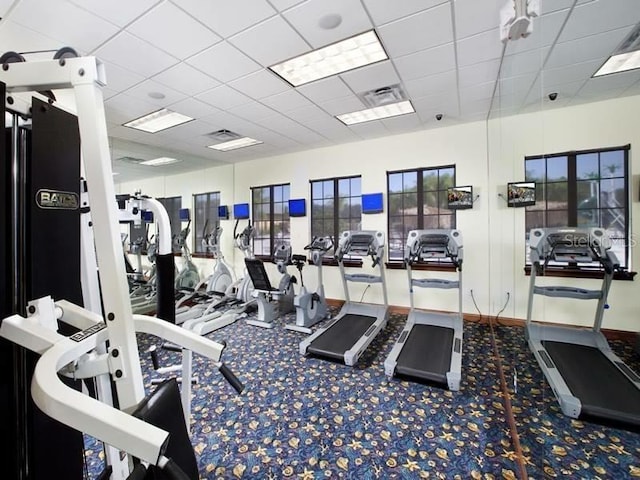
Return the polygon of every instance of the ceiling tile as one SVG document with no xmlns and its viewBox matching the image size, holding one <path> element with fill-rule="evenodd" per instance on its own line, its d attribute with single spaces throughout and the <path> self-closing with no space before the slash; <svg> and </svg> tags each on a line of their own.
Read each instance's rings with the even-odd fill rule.
<svg viewBox="0 0 640 480">
<path fill-rule="evenodd" d="M 498 29 L 494 29 L 471 37 L 468 37 L 459 41 L 457 50 L 458 56 L 458 65 L 462 67 L 500 58 L 502 54 L 503 46 L 502 42 L 500 41 Z"/>
<path fill-rule="evenodd" d="M 540 2 L 541 15 L 545 15 L 559 10 L 565 10 L 571 7 L 575 0 L 554 0 L 552 1 L 546 1 Z M 578 5 L 591 2 L 597 1 L 599 0 L 578 0 Z"/>
<path fill-rule="evenodd" d="M 425 122 L 432 122 L 436 114 L 442 114 L 446 117 L 458 117 L 458 101 L 456 92 L 452 90 L 441 94 L 428 96 L 416 99 L 412 99 L 412 104 L 420 117 Z"/>
<path fill-rule="evenodd" d="M 466 102 L 462 102 L 460 105 L 460 115 L 464 118 L 469 116 L 473 116 L 479 114 L 486 116 L 488 113 L 491 106 L 491 99 L 483 99 L 474 101 Z"/>
<path fill-rule="evenodd" d="M 553 68 L 574 63 L 580 63 L 608 56 L 628 34 L 632 28 L 628 27 L 595 35 L 557 44 L 553 49 L 544 68 Z"/>
<path fill-rule="evenodd" d="M 3 45 L 4 50 L 9 51 L 21 52 L 42 50 L 64 46 L 57 41 L 45 36 L 14 22 L 9 19 L 3 19 L 0 24 L 0 45 Z"/>
<path fill-rule="evenodd" d="M 595 78 L 591 78 L 587 81 L 579 92 L 580 96 L 588 95 L 592 96 L 593 95 L 621 89 L 626 89 L 640 80 L 640 70 L 635 70 L 622 73 L 613 74 Z"/>
<path fill-rule="evenodd" d="M 137 84 L 145 80 L 145 77 L 131 71 L 109 62 L 103 62 L 105 66 L 105 72 L 107 83 L 107 87 L 118 92 L 121 92 L 128 89 Z"/>
<path fill-rule="evenodd" d="M 284 16 L 313 48 L 318 48 L 355 35 L 369 30 L 373 27 L 361 3 L 357 1 L 331 0 L 309 0 L 285 12 Z M 337 27 L 330 29 L 322 28 L 319 23 L 324 17 L 331 14 L 341 16 L 341 22 Z"/>
<path fill-rule="evenodd" d="M 500 24 L 500 9 L 507 3 L 503 0 L 485 0 L 481 1 L 473 0 L 456 0 L 454 4 L 455 6 L 455 21 L 456 37 L 460 39 L 487 31 L 497 29 Z"/>
<path fill-rule="evenodd" d="M 276 16 L 262 22 L 230 38 L 229 41 L 246 54 L 265 67 L 278 63 L 306 52 L 310 50 L 308 45 L 296 31 L 286 22 L 280 16 Z"/>
<path fill-rule="evenodd" d="M 197 120 L 195 120 L 185 124 L 176 126 L 161 132 L 164 137 L 183 140 L 185 141 L 190 138 L 207 134 L 212 132 L 211 125 L 205 122 Z"/>
<path fill-rule="evenodd" d="M 464 87 L 478 83 L 484 83 L 495 80 L 497 78 L 500 66 L 500 60 L 492 60 L 487 62 L 483 62 L 459 69 L 458 74 L 458 79 L 460 87 Z"/>
<path fill-rule="evenodd" d="M 405 82 L 405 87 L 407 92 L 412 99 L 439 94 L 442 92 L 447 92 L 455 88 L 456 82 L 456 71 L 450 71 Z"/>
<path fill-rule="evenodd" d="M 503 58 L 500 74 L 502 78 L 517 76 L 538 71 L 542 67 L 549 48 L 542 48 L 540 49 L 535 49 L 512 55 L 508 55 Z"/>
<path fill-rule="evenodd" d="M 10 19 L 44 35 L 62 42 L 60 46 L 67 45 L 72 46 L 81 54 L 91 51 L 118 32 L 118 27 L 98 16 L 67 2 L 57 2 L 34 0 L 21 0 L 10 13 Z M 73 28 L 69 28 L 70 19 L 73 19 Z M 49 45 L 55 49 L 58 45 Z"/>
<path fill-rule="evenodd" d="M 574 63 L 563 67 L 555 68 L 545 68 L 540 75 L 540 83 L 544 86 L 560 85 L 563 84 L 582 80 L 583 81 L 591 77 L 604 62 L 605 58 L 602 59 L 580 63 Z"/>
<path fill-rule="evenodd" d="M 316 105 L 314 104 L 309 104 L 309 105 L 290 110 L 285 112 L 286 116 L 300 123 L 307 125 L 313 123 L 325 121 L 333 117 Z"/>
<path fill-rule="evenodd" d="M 351 96 L 327 101 L 319 104 L 320 107 L 331 115 L 335 115 L 363 110 L 363 109 L 367 108 L 358 97 L 351 95 Z"/>
<path fill-rule="evenodd" d="M 192 96 L 220 85 L 218 81 L 205 74 L 185 63 L 180 63 L 154 76 L 153 79 L 160 83 L 171 87 L 188 95 Z"/>
<path fill-rule="evenodd" d="M 447 3 L 434 8 L 380 27 L 378 31 L 382 42 L 389 56 L 400 56 L 452 42 L 453 36 L 450 5 Z"/>
<path fill-rule="evenodd" d="M 384 124 L 381 120 L 375 120 L 359 124 L 351 125 L 348 128 L 361 138 L 365 139 L 370 138 L 375 138 L 383 136 L 390 135 Z"/>
<path fill-rule="evenodd" d="M 252 102 L 252 99 L 241 93 L 225 85 L 219 86 L 196 96 L 196 98 L 211 105 L 223 110 L 226 110 L 243 104 Z"/>
<path fill-rule="evenodd" d="M 262 118 L 266 117 L 271 116 L 276 112 L 272 109 L 260 103 L 253 101 L 255 102 L 247 103 L 227 110 L 231 113 L 241 118 L 248 120 L 255 121 Z"/>
<path fill-rule="evenodd" d="M 133 120 L 158 109 L 157 106 L 149 102 L 138 99 L 125 94 L 119 94 L 104 102 L 107 120 L 113 123 L 120 124 Z"/>
<path fill-rule="evenodd" d="M 338 76 L 328 77 L 296 88 L 297 91 L 315 103 L 321 102 L 347 96 L 353 93 Z"/>
<path fill-rule="evenodd" d="M 424 128 L 424 124 L 418 115 L 414 114 L 406 114 L 408 115 L 403 115 L 386 119 L 381 121 L 390 133 L 402 133 L 419 129 Z"/>
<path fill-rule="evenodd" d="M 126 32 L 121 32 L 96 51 L 95 55 L 99 58 L 103 59 L 145 76 L 150 77 L 170 67 L 178 62 L 175 58 L 169 55 L 146 42 Z"/>
<path fill-rule="evenodd" d="M 270 0 L 270 2 L 277 10 L 281 12 L 306 0 Z"/>
<path fill-rule="evenodd" d="M 220 41 L 220 37 L 207 28 L 192 17 L 171 3 L 167 2 L 161 4 L 126 28 L 129 32 L 180 59 L 186 58 Z"/>
<path fill-rule="evenodd" d="M 383 61 L 375 64 L 359 68 L 340 75 L 344 81 L 354 92 L 359 93 L 399 83 L 400 79 L 390 61 Z"/>
<path fill-rule="evenodd" d="M 559 42 L 564 42 L 592 35 L 596 33 L 619 29 L 623 27 L 632 26 L 636 24 L 639 18 L 640 6 L 636 0 L 617 0 L 613 1 L 602 1 L 592 2 L 577 6 L 573 11 L 565 26 L 559 39 Z M 635 9 L 637 15 L 629 15 Z"/>
<path fill-rule="evenodd" d="M 325 119 L 306 123 L 307 127 L 327 138 L 335 142 L 352 141 L 358 140 L 359 137 L 345 125 L 334 117 L 329 117 Z"/>
<path fill-rule="evenodd" d="M 393 62 L 403 80 L 409 80 L 439 73 L 451 70 L 455 68 L 455 56 L 453 43 L 448 44 L 407 55 L 395 58 Z"/>
<path fill-rule="evenodd" d="M 0 18 L 4 18 L 9 9 L 12 5 L 15 2 L 12 0 L 0 0 Z"/>
<path fill-rule="evenodd" d="M 169 104 L 175 103 L 185 98 L 185 94 L 181 93 L 153 80 L 147 80 L 124 92 L 128 95 L 137 99 L 151 103 L 159 107 L 165 108 Z M 159 99 L 153 98 L 148 94 L 153 92 L 163 94 L 164 98 Z"/>
<path fill-rule="evenodd" d="M 170 105 L 169 104 L 169 109 L 176 111 L 196 119 L 204 117 L 212 113 L 213 107 L 206 103 L 193 98 L 186 98 Z"/>
<path fill-rule="evenodd" d="M 378 0 L 363 0 L 366 8 L 368 10 L 376 25 L 381 25 L 403 17 L 411 15 L 436 6 L 447 3 L 448 5 L 448 0 L 404 0 L 400 1 Z"/>
<path fill-rule="evenodd" d="M 261 69 L 260 65 L 239 51 L 233 46 L 225 42 L 221 42 L 206 50 L 188 59 L 187 63 L 224 83 L 228 82 Z"/>
<path fill-rule="evenodd" d="M 162 0 L 111 0 L 107 1 L 101 0 L 69 0 L 73 3 L 121 27 L 125 26 L 161 1 Z"/>
<path fill-rule="evenodd" d="M 490 99 L 493 95 L 494 90 L 496 87 L 496 81 L 489 82 L 475 85 L 460 89 L 460 101 L 463 103 L 467 103 L 483 99 Z"/>
<path fill-rule="evenodd" d="M 243 2 L 232 1 L 228 2 L 217 1 L 187 0 L 171 0 L 177 5 L 185 10 L 224 38 L 227 38 L 259 22 L 276 14 L 276 12 L 266 0 L 251 0 Z"/>
<path fill-rule="evenodd" d="M 271 72 L 266 70 L 261 70 L 229 83 L 229 86 L 255 99 L 259 99 L 289 90 L 292 88 L 281 79 Z"/>
<path fill-rule="evenodd" d="M 305 97 L 293 89 L 286 90 L 287 91 L 261 99 L 262 103 L 280 112 L 286 112 L 311 105 L 311 102 Z"/>
<path fill-rule="evenodd" d="M 564 83 L 557 85 L 543 85 L 539 78 L 532 87 L 526 99 L 526 104 L 548 102 L 548 94 L 554 92 L 558 94 L 556 102 L 563 102 L 573 97 L 582 87 L 585 83 L 585 80 L 579 80 L 574 82 Z"/>
</svg>

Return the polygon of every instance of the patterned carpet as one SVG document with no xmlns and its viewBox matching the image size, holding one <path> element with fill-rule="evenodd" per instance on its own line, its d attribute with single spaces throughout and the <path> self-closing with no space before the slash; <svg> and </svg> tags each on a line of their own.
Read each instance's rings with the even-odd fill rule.
<svg viewBox="0 0 640 480">
<path fill-rule="evenodd" d="M 511 379 L 516 371 L 518 389 L 512 400 L 520 440 L 525 454 L 528 458 L 527 471 L 531 478 L 550 478 L 572 476 L 576 478 L 625 478 L 640 477 L 640 434 L 571 419 L 563 414 L 555 397 L 527 344 L 521 327 L 498 327 L 504 366 Z M 640 372 L 640 358 L 631 345 L 621 341 L 610 341 L 612 348 L 635 372 Z"/>
<path fill-rule="evenodd" d="M 270 330 L 249 326 L 241 321 L 209 336 L 215 340 L 227 340 L 224 360 L 247 386 L 241 397 L 198 356 L 193 360 L 200 383 L 194 387 L 192 438 L 199 460 L 202 479 L 252 478 L 279 479 L 353 478 L 358 479 L 395 478 L 472 478 L 476 479 L 517 478 L 517 465 L 505 413 L 495 359 L 492 355 L 489 326 L 466 322 L 461 391 L 453 393 L 434 387 L 387 379 L 382 365 L 407 317 L 395 314 L 355 368 L 299 355 L 298 344 L 306 335 L 282 329 L 282 319 Z M 521 329 L 500 327 L 500 345 L 510 353 L 502 358 L 509 378 L 516 364 L 520 388 L 512 400 L 529 478 L 573 475 L 577 478 L 625 478 L 640 474 L 640 435 L 573 421 L 561 415 L 523 338 Z M 102 467 L 98 441 L 86 438 L 88 478 L 95 478 Z M 149 358 L 142 359 L 147 385 L 153 376 Z M 179 361 L 177 354 L 164 352 L 163 360 L 170 364 Z M 156 339 L 141 336 L 141 352 Z"/>
</svg>

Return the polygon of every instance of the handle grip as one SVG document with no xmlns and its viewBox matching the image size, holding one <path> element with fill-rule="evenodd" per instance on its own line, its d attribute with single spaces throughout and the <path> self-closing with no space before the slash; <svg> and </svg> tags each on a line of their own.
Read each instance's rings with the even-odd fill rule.
<svg viewBox="0 0 640 480">
<path fill-rule="evenodd" d="M 140 463 L 138 463 L 135 467 L 133 471 L 127 476 L 126 480 L 144 480 L 147 472 L 147 469 L 144 464 Z"/>
<path fill-rule="evenodd" d="M 189 476 L 171 459 L 169 459 L 162 468 L 163 473 L 171 480 L 191 480 Z"/>
<path fill-rule="evenodd" d="M 238 394 L 242 394 L 243 390 L 245 388 L 243 384 L 229 368 L 222 362 L 219 367 L 220 372 L 232 387 L 236 390 Z"/>
</svg>

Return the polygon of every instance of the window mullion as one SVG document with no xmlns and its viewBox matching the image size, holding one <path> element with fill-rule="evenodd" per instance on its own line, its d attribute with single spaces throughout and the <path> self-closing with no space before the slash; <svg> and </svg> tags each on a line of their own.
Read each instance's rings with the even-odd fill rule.
<svg viewBox="0 0 640 480">
<path fill-rule="evenodd" d="M 572 154 L 567 157 L 568 161 L 568 183 L 567 187 L 568 203 L 568 226 L 577 226 L 578 217 L 577 206 L 577 166 L 576 164 L 577 154 Z"/>
</svg>

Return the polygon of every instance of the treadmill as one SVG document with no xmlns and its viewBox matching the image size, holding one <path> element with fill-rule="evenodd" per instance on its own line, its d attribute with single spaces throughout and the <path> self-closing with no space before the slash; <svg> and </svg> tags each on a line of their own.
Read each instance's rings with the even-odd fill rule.
<svg viewBox="0 0 640 480">
<path fill-rule="evenodd" d="M 341 236 L 335 255 L 339 265 L 346 300 L 339 314 L 325 327 L 319 329 L 299 344 L 300 354 L 315 356 L 341 362 L 349 366 L 354 366 L 362 354 L 378 334 L 386 325 L 388 318 L 388 301 L 383 263 L 385 244 L 385 233 L 378 231 L 345 231 Z M 348 282 L 364 283 L 368 284 L 379 283 L 383 293 L 384 305 L 355 302 L 350 300 Z M 344 265 L 345 256 L 365 258 L 370 257 L 373 263 L 372 267 L 379 269 L 379 276 L 361 273 L 347 274 Z"/>
<path fill-rule="evenodd" d="M 410 230 L 407 240 L 404 259 L 408 276 L 411 309 L 407 318 L 406 325 L 384 363 L 385 372 L 388 377 L 398 376 L 444 387 L 456 392 L 460 388 L 461 376 L 463 330 L 462 297 L 462 275 L 463 245 L 461 231 L 453 229 Z M 419 310 L 414 305 L 414 287 L 458 290 L 458 311 L 454 314 Z M 453 280 L 430 278 L 413 278 L 412 265 L 449 264 L 454 266 L 458 272 L 458 280 Z"/>
<path fill-rule="evenodd" d="M 607 299 L 615 270 L 619 268 L 618 260 L 611 250 L 611 241 L 603 228 L 567 228 L 537 228 L 530 231 L 531 270 L 526 329 L 528 342 L 565 415 L 632 430 L 640 430 L 640 377 L 613 353 L 605 337 L 600 331 Z M 535 295 L 597 301 L 594 325 L 591 329 L 532 323 L 532 309 Z M 593 290 L 567 286 L 538 286 L 535 279 L 543 273 L 550 262 L 561 262 L 579 270 L 599 265 L 604 271 L 604 278 L 600 289 Z"/>
</svg>

